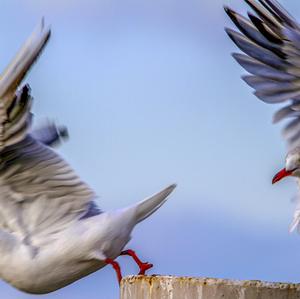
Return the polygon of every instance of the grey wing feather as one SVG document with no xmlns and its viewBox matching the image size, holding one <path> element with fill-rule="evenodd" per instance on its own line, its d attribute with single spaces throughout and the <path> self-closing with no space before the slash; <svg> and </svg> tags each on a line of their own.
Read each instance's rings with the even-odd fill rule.
<svg viewBox="0 0 300 299">
<path fill-rule="evenodd" d="M 58 131 L 56 127 L 48 126 L 30 134 L 29 129 L 32 117 L 30 109 L 32 101 L 30 94 L 30 88 L 26 85 L 17 91 L 19 85 L 43 49 L 50 35 L 50 28 L 45 28 L 43 19 L 4 72 L 0 80 L 0 210 L 0 233 L 7 234 L 34 247 L 38 247 L 51 243 L 58 233 L 75 221 L 101 213 L 93 201 L 97 195 L 82 181 L 65 161 L 47 145 L 52 145 L 62 134 L 66 135 L 66 130 Z"/>
<path fill-rule="evenodd" d="M 275 0 L 244 0 L 252 8 L 256 15 L 248 13 L 249 19 L 239 14 L 227 7 L 224 8 L 226 12 L 237 27 L 241 33 L 239 33 L 231 29 L 226 29 L 226 32 L 233 41 L 245 54 L 234 53 L 233 57 L 250 75 L 244 76 L 243 80 L 254 89 L 254 94 L 263 101 L 269 103 L 281 103 L 289 101 L 288 105 L 276 112 L 273 118 L 273 122 L 275 123 L 285 119 L 293 119 L 283 131 L 283 135 L 287 140 L 290 147 L 294 147 L 300 144 L 300 113 L 299 109 L 300 105 L 300 27 L 296 20 Z"/>
<path fill-rule="evenodd" d="M 299 116 L 300 118 L 300 112 L 294 109 L 292 105 L 288 105 L 280 109 L 274 114 L 273 119 L 273 123 L 277 123 L 286 118 L 296 118 L 296 121 Z"/>
<path fill-rule="evenodd" d="M 254 75 L 256 75 L 264 78 L 268 78 L 280 81 L 286 81 L 294 79 L 294 76 L 287 73 L 271 67 L 254 59 L 251 57 L 243 54 L 237 53 L 233 53 L 232 55 L 235 59 L 245 70 Z"/>
<path fill-rule="evenodd" d="M 90 211 L 91 207 L 95 208 L 93 201 L 96 197 L 93 191 L 83 182 L 79 178 L 68 164 L 57 154 L 50 148 L 44 145 L 30 136 L 27 136 L 22 142 L 7 148 L 1 154 L 0 183 L 1 196 L 0 194 L 0 228 L 8 232 L 12 232 L 21 238 L 28 237 L 34 246 L 39 246 L 44 245 L 52 240 L 56 233 L 62 230 L 72 222 L 81 219 Z"/>
<path fill-rule="evenodd" d="M 0 151 L 6 147 L 17 143 L 24 139 L 28 132 L 31 123 L 32 115 L 30 111 L 32 100 L 29 87 L 25 85 L 19 92 L 17 89 L 27 73 L 42 51 L 46 44 L 50 36 L 50 29 L 45 27 L 43 18 L 40 23 L 21 48 L 12 61 L 4 71 L 0 78 Z"/>
<path fill-rule="evenodd" d="M 280 69 L 284 69 L 287 65 L 287 64 L 284 60 L 280 59 L 277 55 L 267 49 L 264 48 L 259 45 L 256 44 L 245 36 L 235 31 L 230 29 L 226 29 L 226 31 L 229 36 L 238 47 L 245 53 L 251 57 L 263 63 L 272 67 Z"/>
</svg>

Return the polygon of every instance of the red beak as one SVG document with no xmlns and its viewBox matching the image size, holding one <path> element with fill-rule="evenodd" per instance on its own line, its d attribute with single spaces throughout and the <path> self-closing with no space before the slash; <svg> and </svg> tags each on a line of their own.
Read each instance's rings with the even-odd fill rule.
<svg viewBox="0 0 300 299">
<path fill-rule="evenodd" d="M 279 181 L 285 177 L 290 176 L 293 172 L 293 170 L 289 171 L 288 171 L 284 168 L 278 172 L 273 178 L 272 180 L 272 184 L 273 184 Z"/>
</svg>

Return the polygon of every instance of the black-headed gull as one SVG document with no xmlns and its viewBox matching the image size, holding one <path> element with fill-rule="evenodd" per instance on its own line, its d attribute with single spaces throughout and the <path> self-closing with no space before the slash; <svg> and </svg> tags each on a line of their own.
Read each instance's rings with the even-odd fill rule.
<svg viewBox="0 0 300 299">
<path fill-rule="evenodd" d="M 289 151 L 287 155 L 285 167 L 275 175 L 272 182 L 275 183 L 285 177 L 290 176 L 294 176 L 300 178 L 300 24 L 275 0 L 245 0 L 255 13 L 248 12 L 248 19 L 225 6 L 225 10 L 233 22 L 237 27 L 241 33 L 239 33 L 231 29 L 226 28 L 226 32 L 233 41 L 245 54 L 234 53 L 233 56 L 236 60 L 250 75 L 242 76 L 243 80 L 255 90 L 254 93 L 258 98 L 267 103 L 279 103 L 288 102 L 288 104 L 276 112 L 273 118 L 273 122 L 276 123 L 284 119 L 290 119 L 283 131 L 283 135 L 288 142 L 289 147 Z M 297 228 L 300 232 L 300 198 L 299 200 L 294 215 L 293 221 L 290 227 L 290 232 Z"/>
<path fill-rule="evenodd" d="M 30 110 L 32 99 L 28 85 L 17 90 L 20 83 L 45 46 L 50 35 L 50 29 L 44 26 L 43 19 L 0 77 L 0 241 L 0 277 L 17 288 L 26 292 L 39 294 L 46 293 L 59 289 L 109 264 L 113 265 L 120 281 L 121 277 L 120 267 L 114 259 L 121 255 L 130 255 L 139 267 L 141 275 L 153 265 L 141 261 L 132 250 L 121 251 L 130 239 L 130 235 L 135 225 L 149 216 L 159 208 L 174 189 L 174 184 L 145 200 L 126 208 L 109 212 L 102 212 L 95 203 L 96 195 L 75 173 L 72 169 L 50 146 L 60 139 L 67 136 L 66 128 L 56 128 L 53 124 L 49 124 L 33 132 L 29 132 L 32 116 Z"/>
</svg>

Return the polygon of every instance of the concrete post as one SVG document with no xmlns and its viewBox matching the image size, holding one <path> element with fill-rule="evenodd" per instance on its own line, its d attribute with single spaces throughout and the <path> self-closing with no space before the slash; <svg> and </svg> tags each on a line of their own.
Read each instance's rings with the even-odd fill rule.
<svg viewBox="0 0 300 299">
<path fill-rule="evenodd" d="M 170 276 L 128 276 L 123 279 L 121 283 L 121 299 L 300 299 L 300 284 L 278 283 L 270 283 L 258 281 L 238 281 L 221 279 L 205 278 L 174 277 Z"/>
</svg>

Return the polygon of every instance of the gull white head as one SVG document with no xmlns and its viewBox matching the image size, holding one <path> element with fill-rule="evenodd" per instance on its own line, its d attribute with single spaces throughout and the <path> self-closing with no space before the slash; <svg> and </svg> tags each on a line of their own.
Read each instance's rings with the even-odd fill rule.
<svg viewBox="0 0 300 299">
<path fill-rule="evenodd" d="M 285 168 L 284 168 L 277 173 L 273 178 L 272 183 L 273 184 L 279 181 L 285 177 L 290 176 L 299 177 L 300 179 L 300 147 L 297 147 L 288 153 L 286 160 Z"/>
</svg>

